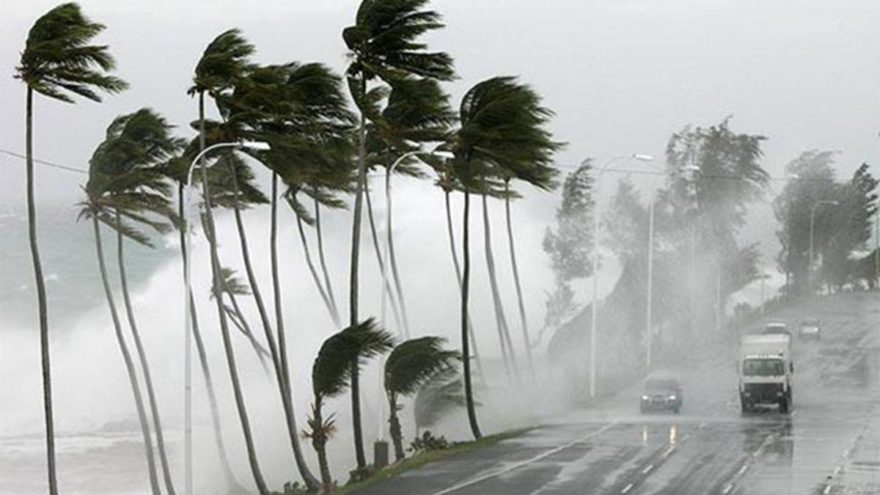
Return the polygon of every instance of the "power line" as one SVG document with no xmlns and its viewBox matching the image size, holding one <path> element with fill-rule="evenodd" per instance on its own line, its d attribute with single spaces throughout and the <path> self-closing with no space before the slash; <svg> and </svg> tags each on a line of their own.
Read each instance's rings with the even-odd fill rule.
<svg viewBox="0 0 880 495">
<path fill-rule="evenodd" d="M 89 174 L 86 170 L 70 166 L 51 162 L 45 160 L 37 159 L 33 159 L 34 163 L 57 169 L 84 174 Z M 2 153 L 14 157 L 26 160 L 26 156 L 20 154 L 9 150 L 0 149 L 0 153 Z"/>
</svg>

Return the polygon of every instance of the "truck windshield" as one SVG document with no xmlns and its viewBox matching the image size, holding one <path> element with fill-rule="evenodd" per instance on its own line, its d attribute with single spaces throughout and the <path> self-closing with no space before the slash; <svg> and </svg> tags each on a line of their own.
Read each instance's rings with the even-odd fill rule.
<svg viewBox="0 0 880 495">
<path fill-rule="evenodd" d="M 757 358 L 753 359 L 746 359 L 743 364 L 743 374 L 747 376 L 777 376 L 784 375 L 784 364 L 781 359 L 773 358 Z"/>
</svg>

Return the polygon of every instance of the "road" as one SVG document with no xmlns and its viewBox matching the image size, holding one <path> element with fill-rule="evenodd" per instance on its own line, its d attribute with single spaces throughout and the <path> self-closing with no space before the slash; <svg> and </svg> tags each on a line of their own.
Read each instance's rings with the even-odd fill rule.
<svg viewBox="0 0 880 495">
<path fill-rule="evenodd" d="M 639 414 L 637 404 L 639 389 L 634 386 L 593 407 L 554 418 L 529 433 L 482 450 L 435 462 L 357 493 L 361 495 L 592 494 L 722 494 L 880 494 L 880 302 L 880 293 L 836 297 L 809 305 L 810 312 L 822 319 L 824 333 L 820 342 L 795 341 L 795 405 L 791 415 L 780 415 L 774 410 L 743 416 L 739 411 L 733 357 L 705 361 L 697 373 L 688 373 L 683 380 L 685 406 L 680 414 Z M 778 317 L 792 318 L 805 309 L 796 307 Z"/>
</svg>

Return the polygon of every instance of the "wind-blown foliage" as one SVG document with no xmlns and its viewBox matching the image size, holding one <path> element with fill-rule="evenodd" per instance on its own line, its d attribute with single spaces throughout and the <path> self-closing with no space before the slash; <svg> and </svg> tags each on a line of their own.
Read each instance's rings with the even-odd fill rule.
<svg viewBox="0 0 880 495">
<path fill-rule="evenodd" d="M 395 347 L 386 359 L 384 370 L 384 382 L 390 413 L 389 419 L 390 431 L 394 444 L 396 460 L 402 460 L 405 456 L 403 446 L 401 425 L 397 413 L 403 407 L 398 404 L 399 398 L 415 394 L 427 383 L 439 375 L 444 375 L 453 370 L 454 362 L 460 358 L 459 352 L 443 349 L 444 339 L 438 337 L 428 336 L 405 341 Z"/>
<path fill-rule="evenodd" d="M 454 154 L 453 169 L 455 178 L 464 193 L 461 340 L 464 368 L 465 393 L 470 427 L 476 439 L 481 436 L 476 416 L 470 373 L 468 331 L 468 308 L 470 273 L 469 224 L 470 193 L 476 191 L 487 195 L 498 179 L 513 176 L 542 188 L 553 187 L 552 154 L 559 146 L 544 127 L 553 113 L 541 105 L 540 97 L 528 86 L 511 77 L 493 77 L 477 84 L 463 96 L 459 109 L 460 127 L 450 134 L 446 148 Z M 484 217 L 484 229 L 488 226 Z M 498 300 L 496 291 L 494 299 Z"/>
<path fill-rule="evenodd" d="M 367 84 L 378 77 L 386 83 L 409 77 L 418 77 L 449 81 L 453 76 L 452 59 L 447 53 L 427 51 L 427 45 L 419 40 L 422 35 L 443 27 L 439 13 L 424 9 L 428 0 L 362 0 L 355 18 L 355 24 L 344 29 L 342 35 L 351 59 L 346 75 L 349 91 L 360 113 L 360 121 L 358 130 L 357 175 L 353 213 L 349 298 L 349 315 L 350 325 L 358 324 L 359 266 L 360 238 L 364 191 L 366 187 L 367 151 L 367 121 L 375 120 L 372 102 L 376 101 Z M 360 412 L 359 381 L 356 371 L 352 377 L 352 414 L 356 460 L 360 472 L 366 468 Z"/>
<path fill-rule="evenodd" d="M 325 493 L 329 492 L 332 486 L 332 481 L 326 455 L 326 443 L 335 428 L 333 417 L 325 419 L 323 415 L 323 404 L 326 399 L 340 395 L 351 385 L 353 377 L 367 360 L 388 351 L 393 345 L 393 338 L 383 330 L 371 318 L 359 324 L 348 327 L 325 340 L 314 362 L 312 370 L 312 383 L 314 398 L 311 417 L 309 421 L 310 430 L 304 434 L 311 439 L 319 461 L 322 480 Z"/>
<path fill-rule="evenodd" d="M 29 243 L 34 271 L 38 308 L 44 424 L 46 433 L 47 471 L 49 495 L 57 495 L 58 489 L 55 458 L 54 427 L 54 412 L 52 402 L 51 367 L 47 298 L 37 238 L 37 214 L 36 210 L 33 147 L 33 93 L 37 92 L 50 98 L 70 103 L 74 103 L 74 95 L 101 102 L 100 92 L 119 93 L 127 87 L 126 82 L 108 73 L 116 66 L 107 46 L 90 44 L 105 27 L 85 17 L 77 3 L 63 3 L 40 17 L 30 29 L 15 76 L 26 84 L 26 135 L 25 139 L 27 212 Z"/>
</svg>

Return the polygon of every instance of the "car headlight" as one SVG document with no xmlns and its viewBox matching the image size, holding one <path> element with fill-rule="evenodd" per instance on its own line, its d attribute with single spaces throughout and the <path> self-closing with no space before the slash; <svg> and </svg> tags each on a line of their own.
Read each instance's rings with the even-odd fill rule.
<svg viewBox="0 0 880 495">
<path fill-rule="evenodd" d="M 676 400 L 677 398 L 677 396 L 675 395 L 671 395 L 670 397 L 669 395 L 669 400 Z"/>
<path fill-rule="evenodd" d="M 640 398 L 644 401 L 648 401 L 649 399 L 650 398 L 646 395 L 644 395 Z"/>
</svg>

